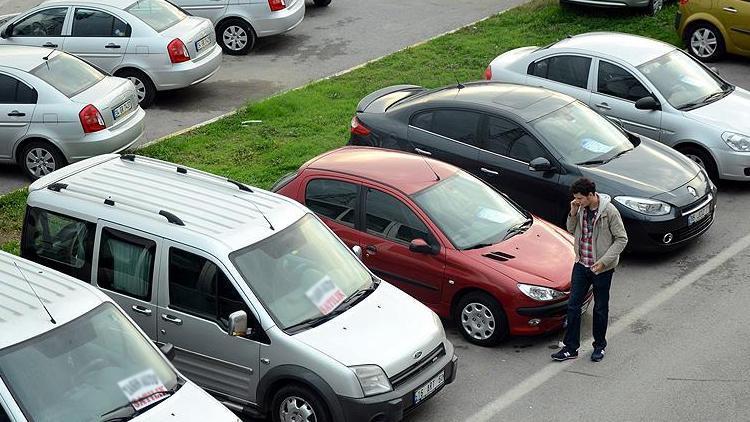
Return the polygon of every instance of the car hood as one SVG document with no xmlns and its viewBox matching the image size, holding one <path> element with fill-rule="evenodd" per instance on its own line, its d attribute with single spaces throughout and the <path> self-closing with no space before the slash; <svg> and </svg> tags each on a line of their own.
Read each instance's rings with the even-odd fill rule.
<svg viewBox="0 0 750 422">
<path fill-rule="evenodd" d="M 235 422 L 240 419 L 214 398 L 191 382 L 187 382 L 175 394 L 133 419 L 134 422 L 147 422 L 151 421 L 158 422 L 172 421 L 177 422 L 200 422 L 204 421 Z"/>
<path fill-rule="evenodd" d="M 714 126 L 722 130 L 728 130 L 737 132 L 744 135 L 750 136 L 750 121 L 747 117 L 747 112 L 750 108 L 750 92 L 738 87 L 732 93 L 721 99 L 707 105 L 682 113 L 689 118 L 710 125 Z"/>
<path fill-rule="evenodd" d="M 419 351 L 426 354 L 438 347 L 445 339 L 444 330 L 439 318 L 428 308 L 410 296 L 382 280 L 379 287 L 366 298 L 339 316 L 319 326 L 294 335 L 294 338 L 326 354 L 346 366 L 365 365 L 379 365 L 389 378 L 408 368 L 415 363 L 414 354 Z"/>
</svg>

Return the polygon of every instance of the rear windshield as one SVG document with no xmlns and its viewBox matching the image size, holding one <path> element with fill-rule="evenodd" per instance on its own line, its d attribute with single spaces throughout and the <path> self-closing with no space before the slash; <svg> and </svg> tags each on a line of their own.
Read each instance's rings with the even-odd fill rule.
<svg viewBox="0 0 750 422">
<path fill-rule="evenodd" d="M 126 9 L 130 13 L 143 21 L 157 32 L 161 32 L 186 18 L 186 14 L 178 8 L 166 1 L 162 0 L 138 0 L 137 2 Z"/>
<path fill-rule="evenodd" d="M 86 90 L 102 80 L 105 76 L 103 73 L 85 62 L 73 56 L 66 54 L 57 54 L 32 70 L 30 73 L 46 82 L 58 90 L 63 94 L 70 98 Z"/>
</svg>

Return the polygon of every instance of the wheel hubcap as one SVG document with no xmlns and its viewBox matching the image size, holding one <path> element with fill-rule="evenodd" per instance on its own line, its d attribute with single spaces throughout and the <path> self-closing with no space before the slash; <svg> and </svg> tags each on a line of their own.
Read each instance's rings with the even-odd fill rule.
<svg viewBox="0 0 750 422">
<path fill-rule="evenodd" d="M 223 40 L 225 45 L 230 49 L 234 51 L 238 51 L 245 47 L 248 43 L 248 35 L 246 31 L 242 28 L 238 26 L 228 26 L 223 33 Z"/>
<path fill-rule="evenodd" d="M 303 399 L 298 397 L 290 397 L 283 401 L 280 407 L 280 412 L 281 420 L 285 422 L 315 422 L 317 421 L 315 413 L 310 404 Z"/>
<path fill-rule="evenodd" d="M 653 12 L 654 14 L 658 12 L 662 9 L 663 5 L 663 0 L 653 0 Z"/>
<path fill-rule="evenodd" d="M 26 160 L 26 165 L 30 172 L 37 177 L 41 177 L 50 173 L 56 169 L 56 165 L 54 157 L 49 151 L 41 148 L 34 148 L 27 153 Z"/>
<path fill-rule="evenodd" d="M 712 30 L 705 28 L 700 28 L 692 34 L 690 42 L 691 49 L 696 56 L 703 58 L 711 57 L 715 52 L 718 44 L 716 35 Z"/>
<path fill-rule="evenodd" d="M 134 85 L 136 90 L 137 96 L 139 103 L 142 102 L 146 95 L 146 87 L 144 83 L 139 78 L 132 76 L 128 77 L 128 78 Z"/>
<path fill-rule="evenodd" d="M 470 303 L 463 308 L 461 315 L 461 322 L 464 329 L 471 337 L 480 340 L 484 340 L 492 336 L 496 328 L 495 319 L 492 313 L 487 307 L 480 303 Z"/>
</svg>

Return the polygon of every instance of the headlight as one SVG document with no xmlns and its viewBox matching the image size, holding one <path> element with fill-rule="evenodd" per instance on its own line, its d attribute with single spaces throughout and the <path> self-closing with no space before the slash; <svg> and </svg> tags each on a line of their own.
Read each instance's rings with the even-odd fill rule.
<svg viewBox="0 0 750 422">
<path fill-rule="evenodd" d="M 535 300 L 540 301 L 549 301 L 561 298 L 565 296 L 565 293 L 554 289 L 532 285 L 523 284 L 519 283 L 518 286 L 519 290 L 529 297 Z"/>
<path fill-rule="evenodd" d="M 643 214 L 655 216 L 668 214 L 671 210 L 671 206 L 668 204 L 661 201 L 645 198 L 622 196 L 616 196 L 614 199 L 621 204 L 635 211 Z"/>
<path fill-rule="evenodd" d="M 361 385 L 365 396 L 370 396 L 388 392 L 392 390 L 392 387 L 384 371 L 378 365 L 364 365 L 360 366 L 350 367 L 355 373 Z"/>
<path fill-rule="evenodd" d="M 736 151 L 745 152 L 750 152 L 750 137 L 740 134 L 732 132 L 725 132 L 722 134 L 722 138 L 725 142 L 731 148 Z"/>
</svg>

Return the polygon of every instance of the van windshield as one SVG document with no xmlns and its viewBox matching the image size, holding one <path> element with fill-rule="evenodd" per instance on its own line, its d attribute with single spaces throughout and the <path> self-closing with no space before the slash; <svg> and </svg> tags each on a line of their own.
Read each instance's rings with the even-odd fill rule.
<svg viewBox="0 0 750 422">
<path fill-rule="evenodd" d="M 138 18 L 151 27 L 157 32 L 161 32 L 171 27 L 186 18 L 187 15 L 178 8 L 166 1 L 162 0 L 139 0 L 125 10 Z"/>
<path fill-rule="evenodd" d="M 303 218 L 280 232 L 260 242 L 230 254 L 230 259 L 249 286 L 283 330 L 308 320 L 328 315 L 349 296 L 373 282 L 371 275 L 338 238 L 333 235 L 326 226 L 310 214 L 306 214 Z"/>
<path fill-rule="evenodd" d="M 125 406 L 125 415 L 146 404 L 135 400 L 146 392 L 158 390 L 173 390 L 179 385 L 177 375 L 143 335 L 137 330 L 117 308 L 110 303 L 105 303 L 84 315 L 72 321 L 22 343 L 0 350 L 0 375 L 29 421 L 38 422 L 58 422 L 63 421 L 98 422 L 104 419 L 101 415 L 119 407 Z M 132 399 L 136 406 L 127 406 Z"/>
</svg>

